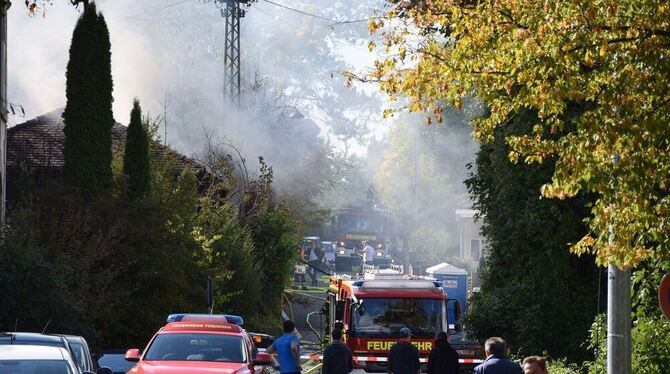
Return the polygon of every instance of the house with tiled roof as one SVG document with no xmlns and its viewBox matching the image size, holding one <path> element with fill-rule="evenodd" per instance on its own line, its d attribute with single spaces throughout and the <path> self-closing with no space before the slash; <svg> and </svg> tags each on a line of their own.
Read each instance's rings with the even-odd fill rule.
<svg viewBox="0 0 670 374">
<path fill-rule="evenodd" d="M 21 187 L 15 182 L 26 175 L 31 175 L 39 183 L 48 180 L 59 180 L 62 176 L 64 161 L 63 151 L 65 142 L 64 125 L 62 118 L 63 109 L 61 108 L 12 127 L 7 130 L 7 191 L 8 195 L 7 199 L 10 203 L 17 195 L 16 189 Z M 161 144 L 154 143 L 153 151 L 167 156 L 177 173 L 186 168 L 194 169 L 202 185 L 211 177 L 201 164 Z M 123 152 L 128 127 L 116 122 L 112 128 L 112 153 Z"/>
<path fill-rule="evenodd" d="M 20 168 L 31 171 L 50 172 L 60 173 L 64 165 L 64 159 L 63 152 L 65 139 L 63 122 L 61 116 L 64 109 L 58 109 L 12 127 L 8 129 L 7 140 L 7 167 L 16 169 Z M 125 143 L 126 133 L 127 128 L 119 123 L 115 123 L 112 129 L 112 144 L 114 152 L 118 151 Z"/>
</svg>

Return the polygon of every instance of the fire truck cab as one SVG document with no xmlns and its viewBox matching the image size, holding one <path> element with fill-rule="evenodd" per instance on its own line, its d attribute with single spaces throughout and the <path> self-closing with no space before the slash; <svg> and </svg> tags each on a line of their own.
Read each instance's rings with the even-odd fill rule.
<svg viewBox="0 0 670 374">
<path fill-rule="evenodd" d="M 371 372 L 386 372 L 386 364 L 388 352 L 393 344 L 400 339 L 399 330 L 403 327 L 409 327 L 412 332 L 412 342 L 418 349 L 421 355 L 421 361 L 425 365 L 426 359 L 433 345 L 435 334 L 440 331 L 448 332 L 449 324 L 447 320 L 447 297 L 440 283 L 430 278 L 401 275 L 401 270 L 391 269 L 377 269 L 373 272 L 366 272 L 362 278 L 354 279 L 346 275 L 331 277 L 325 309 L 328 319 L 324 336 L 330 336 L 329 331 L 336 326 L 345 331 L 345 342 L 353 353 L 355 367 Z M 455 309 L 460 311 L 460 306 L 456 303 Z"/>
</svg>

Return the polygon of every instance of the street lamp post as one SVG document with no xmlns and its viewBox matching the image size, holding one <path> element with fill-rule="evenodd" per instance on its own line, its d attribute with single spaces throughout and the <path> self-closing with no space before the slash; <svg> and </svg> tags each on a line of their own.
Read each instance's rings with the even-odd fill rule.
<svg viewBox="0 0 670 374">
<path fill-rule="evenodd" d="M 631 368 L 631 269 L 623 270 L 617 267 L 613 262 L 608 265 L 608 288 L 607 311 L 607 374 L 631 374 Z M 613 225 L 610 223 L 608 243 L 614 245 L 614 232 Z M 617 155 L 611 157 L 612 161 L 616 166 L 621 158 Z"/>
</svg>

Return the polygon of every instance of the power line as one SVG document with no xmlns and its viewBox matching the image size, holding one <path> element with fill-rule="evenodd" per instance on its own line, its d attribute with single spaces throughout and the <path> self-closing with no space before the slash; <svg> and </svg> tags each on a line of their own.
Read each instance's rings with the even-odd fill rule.
<svg viewBox="0 0 670 374">
<path fill-rule="evenodd" d="M 333 23 L 339 22 L 336 20 L 330 19 L 325 17 L 310 13 L 281 4 L 275 2 L 270 0 L 262 0 L 268 3 L 288 10 L 308 16 L 326 21 Z"/>
<path fill-rule="evenodd" d="M 297 29 L 299 29 L 303 26 L 299 26 L 284 20 L 280 18 L 275 18 L 275 16 L 265 11 L 261 8 L 257 6 L 255 6 L 254 9 L 255 10 L 260 12 L 265 15 L 269 17 L 285 24 L 293 27 Z"/>
<path fill-rule="evenodd" d="M 153 12 L 159 12 L 169 8 L 175 7 L 189 2 L 193 2 L 195 0 L 181 0 L 179 1 L 165 5 L 156 9 L 153 9 Z M 145 12 L 132 16 L 128 16 L 125 18 L 140 18 L 138 17 L 149 15 L 149 12 L 145 11 Z"/>
<path fill-rule="evenodd" d="M 378 16 L 359 19 L 347 20 L 336 20 L 325 17 L 298 9 L 287 6 L 270 0 L 262 0 L 265 2 L 273 5 L 279 7 L 307 16 L 329 22 L 329 26 L 334 26 L 357 23 L 366 22 L 371 20 L 387 18 L 384 16 Z"/>
</svg>

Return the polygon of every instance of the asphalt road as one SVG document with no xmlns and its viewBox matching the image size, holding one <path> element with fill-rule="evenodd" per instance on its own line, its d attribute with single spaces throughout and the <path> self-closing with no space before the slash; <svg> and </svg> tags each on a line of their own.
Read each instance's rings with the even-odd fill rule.
<svg viewBox="0 0 670 374">
<path fill-rule="evenodd" d="M 284 310 L 289 317 L 293 319 L 297 329 L 301 335 L 303 341 L 320 343 L 320 334 L 326 324 L 325 317 L 319 313 L 325 302 L 325 288 L 319 289 L 309 288 L 308 290 L 294 289 L 287 292 L 288 296 L 291 301 L 291 308 L 285 307 Z M 307 322 L 308 315 L 312 327 L 311 329 Z M 314 332 L 312 328 L 317 331 L 319 335 Z"/>
</svg>

